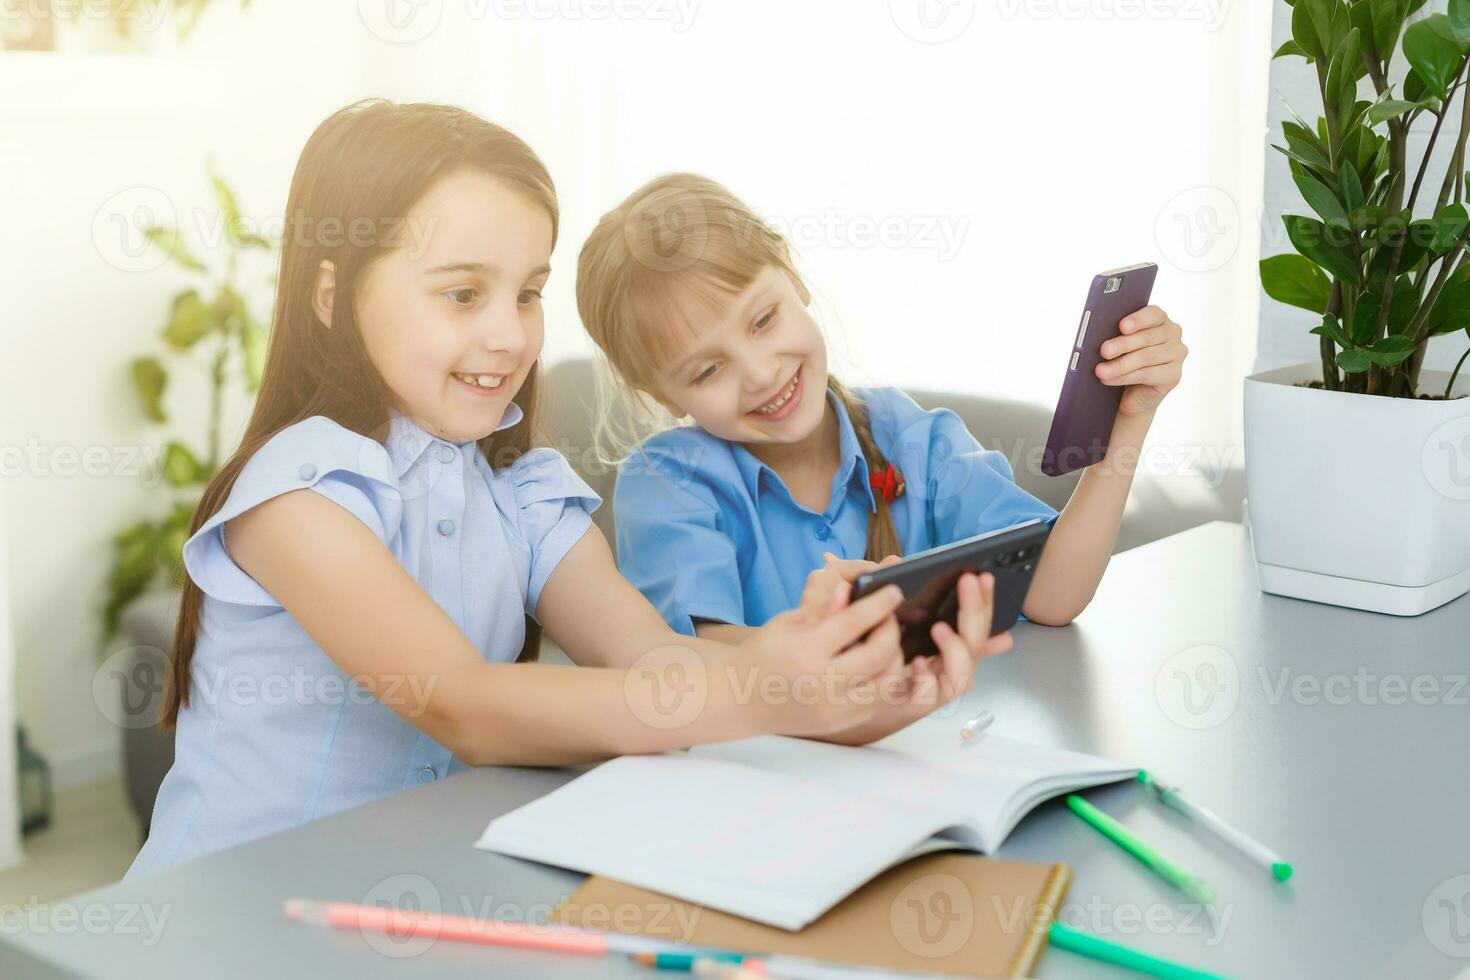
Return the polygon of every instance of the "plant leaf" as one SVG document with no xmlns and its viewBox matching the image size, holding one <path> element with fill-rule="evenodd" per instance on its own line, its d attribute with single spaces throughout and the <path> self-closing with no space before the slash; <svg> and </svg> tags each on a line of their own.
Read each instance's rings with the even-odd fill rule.
<svg viewBox="0 0 1470 980">
<path fill-rule="evenodd" d="M 1361 281 L 1361 273 L 1351 252 L 1341 241 L 1352 237 L 1347 232 L 1333 229 L 1314 219 L 1296 215 L 1284 215 L 1283 219 L 1291 242 L 1298 252 L 1310 259 L 1327 272 L 1339 279 L 1354 283 Z"/>
<path fill-rule="evenodd" d="M 1403 334 L 1418 310 L 1420 299 L 1418 288 L 1410 282 L 1408 275 L 1400 275 L 1396 283 L 1388 321 L 1389 334 Z"/>
<path fill-rule="evenodd" d="M 1339 102 L 1352 100 L 1346 111 L 1339 107 L 1339 118 L 1345 123 L 1351 112 L 1351 105 L 1356 103 L 1356 82 L 1358 69 L 1362 67 L 1361 50 L 1361 35 L 1359 29 L 1354 27 L 1347 31 L 1340 42 L 1336 44 L 1331 54 L 1326 82 L 1326 92 L 1329 97 L 1335 96 Z"/>
<path fill-rule="evenodd" d="M 1313 15 L 1309 10 L 1313 0 L 1303 0 L 1294 5 L 1291 21 L 1293 41 L 1313 59 L 1324 58 L 1326 53 L 1324 42 L 1320 39 Z"/>
<path fill-rule="evenodd" d="M 227 240 L 233 244 L 238 245 L 238 235 L 240 220 L 240 213 L 235 195 L 226 183 L 219 177 L 210 161 L 207 171 L 217 204 L 223 214 Z"/>
<path fill-rule="evenodd" d="M 1387 61 L 1393 53 L 1403 21 L 1405 12 L 1401 6 L 1401 0 L 1369 0 L 1368 8 L 1372 25 L 1373 46 L 1380 61 Z"/>
<path fill-rule="evenodd" d="M 1445 285 L 1433 307 L 1427 320 L 1431 335 L 1435 335 L 1455 332 L 1470 323 L 1470 282 L 1461 281 Z"/>
<path fill-rule="evenodd" d="M 1448 249 L 1459 237 L 1470 221 L 1470 215 L 1463 204 L 1457 202 L 1445 206 L 1436 213 L 1434 218 L 1435 234 L 1429 247 L 1437 255 Z"/>
<path fill-rule="evenodd" d="M 1353 321 L 1350 326 L 1350 336 L 1355 346 L 1364 346 L 1372 343 L 1377 332 L 1377 319 L 1380 312 L 1385 289 L 1370 289 L 1357 298 Z"/>
<path fill-rule="evenodd" d="M 1272 59 L 1288 56 L 1300 56 L 1306 58 L 1309 63 L 1313 60 L 1310 54 L 1304 49 L 1294 40 L 1288 40 L 1277 50 Z"/>
<path fill-rule="evenodd" d="M 1288 253 L 1261 260 L 1260 271 L 1263 288 L 1267 295 L 1280 302 L 1321 314 L 1327 307 L 1331 290 L 1330 280 L 1313 262 L 1302 255 Z"/>
<path fill-rule="evenodd" d="M 1429 90 L 1422 77 L 1411 68 L 1405 77 L 1403 85 L 1403 95 L 1405 99 L 1413 102 L 1422 101 Z M 1430 103 L 1428 107 L 1433 108 L 1440 100 L 1426 100 Z"/>
<path fill-rule="evenodd" d="M 144 357 L 133 360 L 131 367 L 131 375 L 145 414 L 148 419 L 156 423 L 163 423 L 167 421 L 162 405 L 162 397 L 167 385 L 167 372 L 159 360 L 153 357 Z"/>
<path fill-rule="evenodd" d="M 1352 349 L 1354 345 L 1342 328 L 1336 316 L 1329 314 L 1324 314 L 1322 322 L 1319 326 L 1313 328 L 1310 333 L 1328 337 L 1341 347 L 1347 349 Z"/>
<path fill-rule="evenodd" d="M 1442 100 L 1446 98 L 1451 83 L 1463 57 L 1463 51 L 1456 41 L 1447 16 L 1439 13 L 1411 24 L 1404 32 L 1403 49 L 1406 58 L 1428 89 Z"/>
<path fill-rule="evenodd" d="M 1370 125 L 1376 125 L 1381 124 L 1406 112 L 1418 108 L 1429 108 L 1435 104 L 1434 100 L 1412 101 L 1387 99 L 1374 104 L 1367 112 L 1367 120 Z"/>
<path fill-rule="evenodd" d="M 1460 40 L 1470 40 L 1470 0 L 1449 0 L 1447 15 L 1453 36 Z"/>
<path fill-rule="evenodd" d="M 1378 340 L 1371 349 L 1364 352 L 1370 362 L 1381 367 L 1395 367 L 1410 357 L 1415 349 L 1415 344 L 1407 337 L 1396 335 L 1390 335 Z"/>
<path fill-rule="evenodd" d="M 1281 152 L 1289 158 L 1309 168 L 1323 180 L 1332 180 L 1335 176 L 1331 166 L 1326 157 L 1316 153 L 1314 149 L 1304 146 L 1290 146 L 1285 148 L 1272 143 L 1273 148 Z"/>
<path fill-rule="evenodd" d="M 1349 225 L 1346 210 L 1333 191 L 1312 177 L 1306 176 L 1298 176 L 1293 179 L 1306 202 L 1327 224 L 1346 229 Z M 1349 169 L 1345 163 L 1345 169 Z"/>
<path fill-rule="evenodd" d="M 1366 352 L 1354 349 L 1345 349 L 1338 351 L 1336 358 L 1338 366 L 1346 373 L 1353 374 L 1367 371 L 1371 363 Z"/>
<path fill-rule="evenodd" d="M 226 333 L 235 333 L 242 329 L 249 316 L 243 299 L 229 284 L 221 287 L 213 306 L 220 330 Z"/>
<path fill-rule="evenodd" d="M 206 267 L 189 251 L 176 228 L 164 226 L 151 226 L 143 230 L 149 242 L 164 250 L 168 257 L 177 264 L 193 271 L 206 271 Z"/>
<path fill-rule="evenodd" d="M 191 289 L 177 295 L 173 302 L 169 321 L 163 331 L 163 339 L 176 350 L 187 350 L 217 326 L 216 319 L 210 307 L 204 303 L 196 290 Z"/>
<path fill-rule="evenodd" d="M 177 488 L 193 485 L 200 482 L 208 476 L 208 470 L 187 447 L 177 441 L 169 441 L 165 448 L 162 463 L 162 471 L 169 485 Z"/>
<path fill-rule="evenodd" d="M 144 521 L 134 525 L 114 539 L 114 561 L 107 578 L 107 598 L 103 611 L 105 634 L 109 638 L 115 633 L 122 609 L 144 592 L 153 578 L 156 568 L 152 560 L 153 550 L 152 542 L 154 530 L 150 522 Z"/>
<path fill-rule="evenodd" d="M 1340 171 L 1337 188 L 1339 198 L 1344 208 L 1349 214 L 1364 207 L 1365 203 L 1362 187 L 1358 173 L 1350 161 L 1345 160 Z"/>
</svg>

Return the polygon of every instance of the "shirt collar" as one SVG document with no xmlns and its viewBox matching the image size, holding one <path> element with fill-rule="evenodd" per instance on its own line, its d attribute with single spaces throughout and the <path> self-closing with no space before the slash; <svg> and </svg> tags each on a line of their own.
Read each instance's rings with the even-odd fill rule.
<svg viewBox="0 0 1470 980">
<path fill-rule="evenodd" d="M 431 444 L 448 442 L 429 433 L 410 417 L 393 408 L 390 411 L 389 433 L 386 448 L 393 463 L 396 475 L 401 478 Z M 523 421 L 524 414 L 518 403 L 510 402 L 495 432 L 509 428 Z M 468 453 L 476 446 L 478 439 L 455 444 L 464 452 Z"/>
<path fill-rule="evenodd" d="M 830 388 L 826 392 L 829 407 L 836 413 L 839 429 L 839 470 L 833 485 L 837 487 L 849 487 L 855 475 L 860 478 L 870 514 L 877 507 L 868 476 L 868 467 L 851 420 L 842 402 Z M 779 475 L 742 445 L 733 443 L 735 460 L 747 490 L 752 499 L 758 501 L 762 474 L 768 473 L 772 479 L 779 481 Z M 833 504 L 840 502 L 834 497 Z"/>
</svg>

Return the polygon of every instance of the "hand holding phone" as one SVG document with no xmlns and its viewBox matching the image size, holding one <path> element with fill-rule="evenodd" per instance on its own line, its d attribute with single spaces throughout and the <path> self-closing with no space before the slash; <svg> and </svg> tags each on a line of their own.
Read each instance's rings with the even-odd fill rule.
<svg viewBox="0 0 1470 980">
<path fill-rule="evenodd" d="M 1037 563 L 1051 527 L 1038 519 L 1004 529 L 984 534 L 908 556 L 899 562 L 858 575 L 851 592 L 854 601 L 889 584 L 898 584 L 905 598 L 894 614 L 900 626 L 900 642 L 905 661 L 939 652 L 931 630 L 939 622 L 941 633 L 963 631 L 957 587 L 964 573 L 989 573 L 994 577 L 989 635 L 994 636 L 1010 630 L 1019 617 Z"/>
<path fill-rule="evenodd" d="M 956 629 L 941 620 L 930 624 L 929 635 L 939 651 L 934 657 L 918 656 L 908 661 L 898 661 L 875 680 L 879 692 L 877 712 L 860 724 L 818 737 L 846 745 L 864 745 L 898 731 L 966 693 L 972 686 L 979 659 L 1009 651 L 1013 642 L 1009 633 L 991 634 L 996 579 L 988 571 L 979 575 L 963 572 L 954 585 L 958 611 Z M 812 612 L 829 615 L 845 607 L 852 590 L 851 578 L 902 562 L 894 555 L 880 563 L 863 560 L 841 560 L 828 555 L 825 567 L 809 575 L 808 586 L 813 593 Z M 901 631 L 894 618 L 888 641 L 896 653 L 900 649 Z"/>
<path fill-rule="evenodd" d="M 1105 342 L 1120 335 L 1120 320 L 1148 305 L 1158 266 L 1147 262 L 1099 273 L 1093 280 L 1069 359 L 1042 462 L 1042 471 L 1049 476 L 1059 476 L 1099 462 L 1105 457 L 1124 388 L 1104 383 L 1097 375 L 1097 366 L 1103 359 L 1101 348 Z"/>
</svg>

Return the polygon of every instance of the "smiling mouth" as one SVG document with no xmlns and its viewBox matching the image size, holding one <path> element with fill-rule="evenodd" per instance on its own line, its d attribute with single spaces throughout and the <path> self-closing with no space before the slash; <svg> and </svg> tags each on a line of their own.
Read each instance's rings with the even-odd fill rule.
<svg viewBox="0 0 1470 980">
<path fill-rule="evenodd" d="M 770 401 L 748 413 L 758 416 L 770 416 L 779 413 L 788 403 L 797 391 L 801 376 L 801 369 L 798 369 L 791 380 L 781 391 L 777 396 Z"/>
<path fill-rule="evenodd" d="M 480 392 L 494 392 L 501 388 L 505 379 L 509 375 L 484 373 L 472 374 L 455 372 L 450 375 L 461 383 Z"/>
</svg>

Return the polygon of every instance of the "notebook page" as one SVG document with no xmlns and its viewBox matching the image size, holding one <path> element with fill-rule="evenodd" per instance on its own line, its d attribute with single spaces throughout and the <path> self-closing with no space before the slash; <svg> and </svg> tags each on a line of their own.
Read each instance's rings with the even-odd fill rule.
<svg viewBox="0 0 1470 980">
<path fill-rule="evenodd" d="M 629 756 L 612 760 L 535 801 L 490 822 L 476 846 L 517 857 L 604 876 L 790 930 L 800 929 L 875 875 L 913 853 L 931 849 L 930 837 L 960 817 L 932 810 L 894 807 L 880 798 L 853 795 L 832 786 L 717 759 L 677 752 L 654 756 Z"/>
<path fill-rule="evenodd" d="M 1069 790 L 1127 778 L 1137 771 L 1097 757 L 1020 742 L 987 733 L 972 744 L 960 740 L 957 725 L 928 720 L 861 749 L 775 735 L 699 747 L 691 752 L 829 784 L 853 792 L 877 796 L 908 807 L 923 807 L 964 814 L 964 826 L 944 832 L 987 853 L 994 851 L 1024 815 L 1045 799 Z"/>
</svg>

